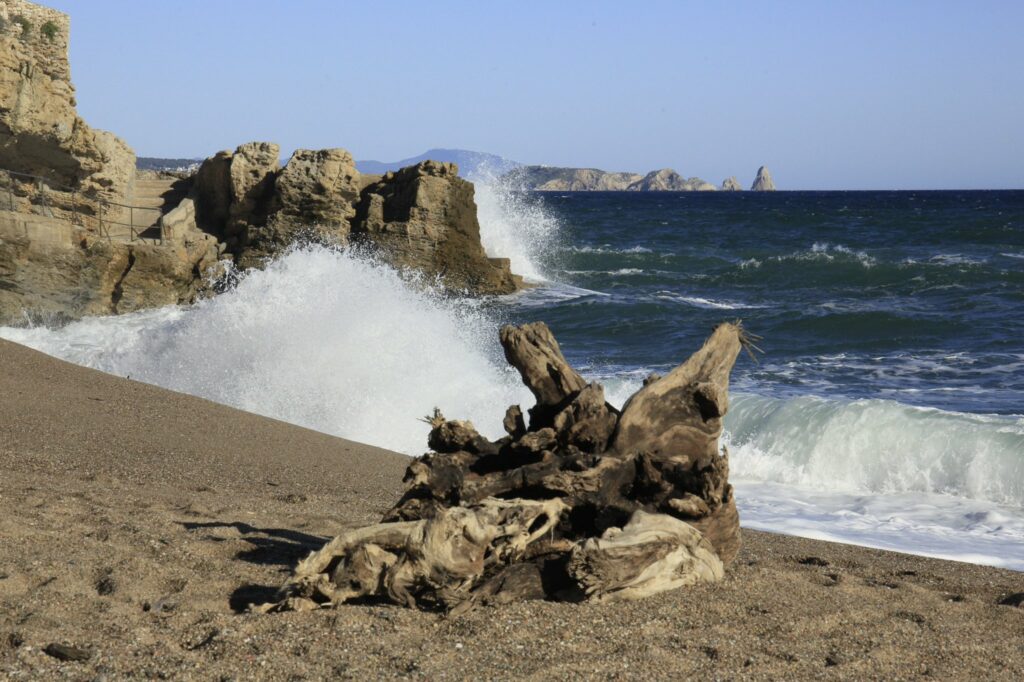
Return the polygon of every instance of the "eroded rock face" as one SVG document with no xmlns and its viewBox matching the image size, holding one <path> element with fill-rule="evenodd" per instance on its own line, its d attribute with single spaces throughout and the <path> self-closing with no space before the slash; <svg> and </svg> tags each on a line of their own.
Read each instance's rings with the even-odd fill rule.
<svg viewBox="0 0 1024 682">
<path fill-rule="evenodd" d="M 459 612 L 480 603 L 540 598 L 574 601 L 609 601 L 638 598 L 687 585 L 721 579 L 740 544 L 739 522 L 728 476 L 728 454 L 719 445 L 723 417 L 728 408 L 728 376 L 740 350 L 751 341 L 738 324 L 721 324 L 698 352 L 666 376 L 652 378 L 619 411 L 605 402 L 602 386 L 586 382 L 566 361 L 553 336 L 543 323 L 503 328 L 500 337 L 507 358 L 537 399 L 527 426 L 517 405 L 509 408 L 504 423 L 509 436 L 492 442 L 482 437 L 468 421 L 449 421 L 435 411 L 428 441 L 433 451 L 411 463 L 405 475 L 406 493 L 378 524 L 341 535 L 300 564 L 275 601 L 257 610 L 310 609 L 366 597 L 383 597 L 400 604 Z"/>
<path fill-rule="evenodd" d="M 512 274 L 507 259 L 488 257 L 482 246 L 472 183 L 460 178 L 456 164 L 426 161 L 393 173 L 389 173 L 363 190 L 353 226 L 353 241 L 372 244 L 394 265 L 424 273 L 427 277 L 439 279 L 447 289 L 475 294 L 501 294 L 514 292 L 520 284 Z"/>
<path fill-rule="evenodd" d="M 196 231 L 190 231 L 163 245 L 139 242 L 111 241 L 61 220 L 40 216 L 0 212 L 0 325 L 43 319 L 75 319 L 83 316 L 124 313 L 171 304 L 190 303 L 206 292 L 207 282 L 205 275 L 214 273 L 218 265 L 218 248 L 216 239 Z"/>
<path fill-rule="evenodd" d="M 769 171 L 766 166 L 761 166 L 758 171 L 755 179 L 751 187 L 751 191 L 775 191 L 776 187 Z"/>
<path fill-rule="evenodd" d="M 723 191 L 742 191 L 742 187 L 739 182 L 735 176 L 731 176 L 723 181 L 721 189 Z"/>
<path fill-rule="evenodd" d="M 283 168 L 278 168 L 279 147 L 269 143 L 251 143 L 207 159 L 196 174 L 193 191 L 200 227 L 223 238 L 241 268 L 257 267 L 293 243 L 309 240 L 342 246 L 354 243 L 372 247 L 385 261 L 397 267 L 422 273 L 430 281 L 438 280 L 446 289 L 478 295 L 511 293 L 521 286 L 521 280 L 511 274 L 507 259 L 489 258 L 482 247 L 472 184 L 458 177 L 456 165 L 427 161 L 381 177 L 360 175 L 350 154 L 343 149 L 297 150 Z"/>
<path fill-rule="evenodd" d="M 68 57 L 69 19 L 63 13 L 22 0 L 7 0 L 0 10 L 2 25 L 0 29 L 0 168 L 46 177 L 55 185 L 92 193 L 99 198 L 120 203 L 130 203 L 134 178 L 135 155 L 125 143 L 109 133 L 92 129 L 77 114 L 74 88 L 71 82 Z"/>
</svg>

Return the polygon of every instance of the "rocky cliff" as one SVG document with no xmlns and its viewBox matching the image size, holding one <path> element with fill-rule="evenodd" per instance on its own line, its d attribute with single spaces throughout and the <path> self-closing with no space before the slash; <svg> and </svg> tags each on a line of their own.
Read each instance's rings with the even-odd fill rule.
<svg viewBox="0 0 1024 682">
<path fill-rule="evenodd" d="M 135 164 L 135 154 L 124 142 L 109 133 L 91 129 L 77 114 L 74 88 L 71 82 L 68 56 L 69 18 L 60 12 L 22 0 L 3 0 L 0 4 L 0 168 L 49 178 L 53 184 L 81 191 L 114 202 L 129 203 L 132 193 Z"/>
<path fill-rule="evenodd" d="M 751 191 L 775 191 L 776 187 L 769 171 L 766 166 L 761 166 L 758 171 L 755 179 L 751 187 Z"/>
<path fill-rule="evenodd" d="M 0 324 L 16 324 L 30 321 L 75 319 L 83 316 L 125 313 L 158 306 L 192 302 L 206 290 L 209 281 L 204 275 L 217 266 L 219 252 L 216 240 L 209 236 L 194 232 L 163 244 L 140 241 L 118 241 L 101 237 L 93 232 L 62 220 L 43 216 L 0 211 Z"/>
<path fill-rule="evenodd" d="M 281 169 L 278 144 L 253 142 L 204 160 L 195 177 L 192 194 L 196 202 L 198 224 L 204 230 L 221 238 L 241 268 L 257 267 L 296 241 L 311 241 L 338 245 L 359 244 L 373 248 L 382 258 L 396 267 L 418 271 L 450 290 L 480 295 L 512 293 L 522 284 L 511 272 L 506 259 L 489 258 L 481 245 L 473 185 L 459 177 L 456 164 L 425 161 L 382 177 L 360 174 L 350 154 L 343 149 L 297 150 Z"/>
<path fill-rule="evenodd" d="M 722 191 L 742 191 L 742 187 L 739 182 L 735 176 L 731 176 L 723 181 L 721 188 Z"/>
<path fill-rule="evenodd" d="M 0 181 L 4 190 L 0 208 L 0 324 L 16 323 L 33 318 L 76 318 L 84 315 L 122 313 L 161 305 L 191 302 L 207 288 L 207 274 L 217 266 L 220 249 L 216 239 L 197 230 L 191 201 L 160 217 L 162 209 L 142 209 L 142 224 L 115 225 L 111 221 L 126 220 L 127 210 L 116 205 L 133 203 L 136 178 L 134 152 L 112 133 L 91 129 L 77 114 L 68 58 L 69 18 L 60 12 L 21 0 L 0 0 Z M 140 239 L 138 235 L 153 226 L 151 239 Z"/>
<path fill-rule="evenodd" d="M 294 243 L 307 240 L 344 246 L 354 242 L 374 248 L 389 263 L 421 273 L 452 291 L 481 295 L 511 293 L 523 283 L 510 272 L 508 260 L 488 257 L 481 244 L 472 184 L 458 178 L 456 165 L 423 162 L 384 177 L 359 174 L 351 155 L 343 149 L 297 150 L 282 168 L 278 144 L 253 142 L 206 159 L 192 176 L 137 177 L 133 151 L 113 134 L 91 129 L 77 114 L 68 58 L 69 18 L 60 12 L 21 0 L 0 0 L 0 190 L 0 312 L 0 324 L 16 323 L 27 318 L 76 318 L 84 315 L 120 313 L 156 306 L 190 302 L 212 288 L 212 278 L 223 269 L 222 259 L 233 259 L 241 269 L 258 267 Z"/>
</svg>

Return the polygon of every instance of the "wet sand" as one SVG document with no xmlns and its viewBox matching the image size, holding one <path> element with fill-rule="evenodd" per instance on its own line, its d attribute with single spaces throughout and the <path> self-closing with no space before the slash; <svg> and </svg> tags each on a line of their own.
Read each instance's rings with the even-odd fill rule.
<svg viewBox="0 0 1024 682">
<path fill-rule="evenodd" d="M 387 605 L 359 605 L 308 613 L 254 615 L 243 612 L 247 603 L 267 600 L 298 559 L 344 529 L 374 522 L 399 497 L 406 457 L 66 363 L 0 340 L 0 679 L 117 679 L 129 676 L 207 679 L 425 678 L 430 679 L 703 678 L 1024 679 L 1024 608 L 997 604 L 1010 593 L 1024 592 L 1024 573 L 745 530 L 745 547 L 720 584 L 678 590 L 628 604 L 584 605 L 533 602 L 476 610 L 457 620 Z M 87 660 L 63 661 L 44 650 L 53 643 L 73 646 Z"/>
</svg>

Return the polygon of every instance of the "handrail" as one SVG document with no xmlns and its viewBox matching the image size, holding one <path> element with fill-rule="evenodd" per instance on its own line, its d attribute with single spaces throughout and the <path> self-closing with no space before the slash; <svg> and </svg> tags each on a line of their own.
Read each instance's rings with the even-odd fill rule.
<svg viewBox="0 0 1024 682">
<path fill-rule="evenodd" d="M 129 241 L 146 240 L 142 233 L 152 228 L 154 224 L 139 226 L 134 224 L 134 211 L 152 211 L 161 216 L 165 213 L 159 208 L 126 204 L 109 200 L 78 189 L 56 183 L 49 178 L 4 168 L 0 168 L 0 172 L 8 177 L 6 185 L 9 206 L 9 210 L 18 212 L 19 208 L 15 200 L 15 178 L 25 178 L 35 182 L 40 204 L 47 210 L 52 210 L 45 193 L 47 190 L 71 194 L 71 223 L 85 227 L 82 218 L 88 215 L 79 211 L 79 204 L 89 205 L 95 203 L 96 207 L 94 216 L 97 222 L 96 231 L 111 242 L 110 226 L 128 227 L 129 231 Z M 126 223 L 104 217 L 105 212 L 109 213 L 112 206 L 123 210 L 128 209 L 130 222 Z M 158 218 L 156 224 L 159 228 L 160 233 L 158 238 L 152 238 L 154 242 L 158 241 L 162 244 L 164 240 L 163 227 Z M 29 198 L 30 205 L 34 202 Z"/>
</svg>

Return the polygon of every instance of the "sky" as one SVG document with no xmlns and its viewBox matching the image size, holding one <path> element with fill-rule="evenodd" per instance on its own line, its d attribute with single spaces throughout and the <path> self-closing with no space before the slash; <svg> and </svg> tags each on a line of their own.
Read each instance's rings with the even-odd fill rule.
<svg viewBox="0 0 1024 682">
<path fill-rule="evenodd" d="M 1024 1 L 873 0 L 680 2 L 529 1 L 508 2 L 281 0 L 43 0 L 72 16 L 71 57 L 80 113 L 91 126 L 115 131 L 142 156 L 203 157 L 254 139 L 278 142 L 286 154 L 297 148 L 345 147 L 357 158 L 395 161 L 439 146 L 489 152 L 524 163 L 641 172 L 666 167 L 716 183 L 733 174 L 748 186 L 760 165 L 767 165 L 781 189 L 1024 188 Z"/>
</svg>

